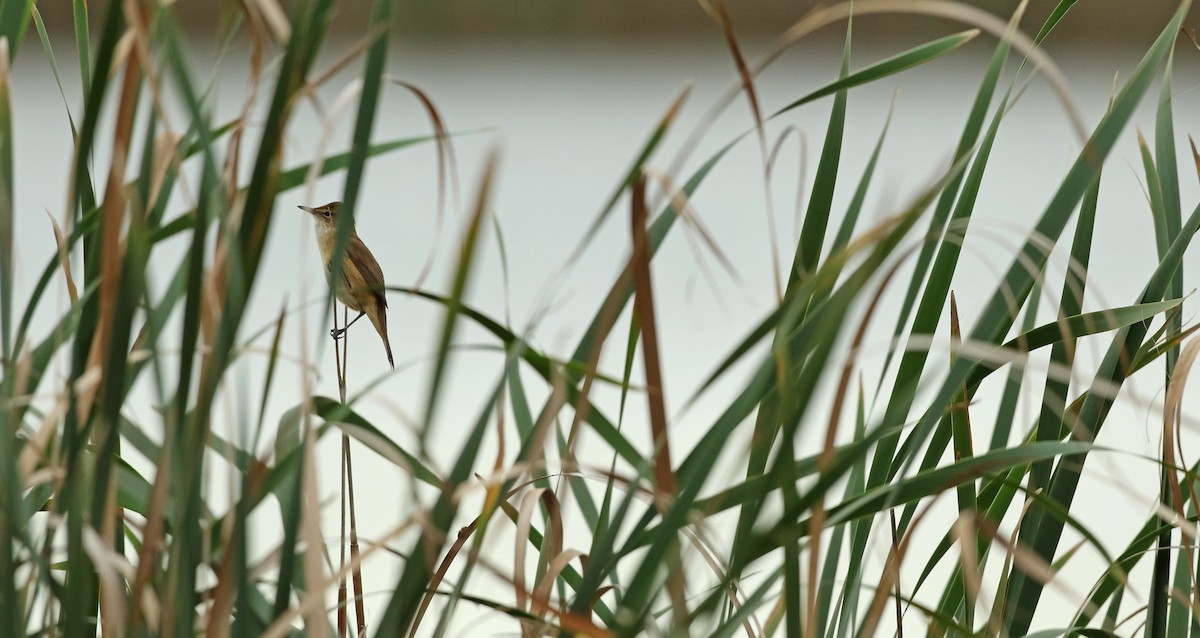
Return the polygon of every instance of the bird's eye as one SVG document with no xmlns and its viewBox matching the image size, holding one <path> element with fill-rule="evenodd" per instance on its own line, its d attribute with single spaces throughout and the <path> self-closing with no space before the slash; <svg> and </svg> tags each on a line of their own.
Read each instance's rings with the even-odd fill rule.
<svg viewBox="0 0 1200 638">
<path fill-rule="evenodd" d="M 331 215 L 329 211 L 325 211 L 324 210 L 323 215 L 325 218 L 330 218 Z"/>
</svg>

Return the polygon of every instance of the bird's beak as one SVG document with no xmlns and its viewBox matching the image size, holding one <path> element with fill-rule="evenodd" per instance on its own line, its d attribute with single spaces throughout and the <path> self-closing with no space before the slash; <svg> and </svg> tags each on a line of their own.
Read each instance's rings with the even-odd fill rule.
<svg viewBox="0 0 1200 638">
<path fill-rule="evenodd" d="M 298 206 L 299 209 L 310 214 L 315 213 L 314 209 L 310 207 L 304 206 L 300 205 L 302 206 Z"/>
</svg>

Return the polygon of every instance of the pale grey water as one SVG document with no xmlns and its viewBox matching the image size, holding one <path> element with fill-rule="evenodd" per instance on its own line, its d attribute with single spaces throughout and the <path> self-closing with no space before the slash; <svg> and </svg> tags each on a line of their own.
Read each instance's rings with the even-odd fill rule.
<svg viewBox="0 0 1200 638">
<path fill-rule="evenodd" d="M 734 78 L 733 67 L 718 38 L 709 43 L 539 44 L 405 45 L 396 50 L 388 71 L 427 90 L 455 132 L 495 126 L 499 130 L 455 138 L 462 193 L 438 235 L 435 154 L 429 145 L 371 161 L 360 206 L 359 231 L 378 257 L 390 283 L 409 286 L 432 253 L 436 265 L 423 286 L 438 293 L 447 290 L 460 230 L 473 203 L 485 153 L 498 148 L 501 163 L 490 209 L 502 229 L 507 257 L 506 281 L 494 232 L 489 228 L 469 297 L 471 305 L 522 330 L 537 316 L 532 344 L 562 358 L 568 356 L 627 256 L 628 208 L 622 203 L 581 260 L 555 280 L 565 260 L 666 108 L 688 83 L 694 88 L 669 141 L 650 164 L 665 171 L 703 114 Z M 695 211 L 737 271 L 730 277 L 691 232 L 678 228 L 655 260 L 655 281 L 673 448 L 680 459 L 742 383 L 745 364 L 685 413 L 683 404 L 716 364 L 772 307 L 774 296 L 760 151 L 749 137 L 724 160 L 694 198 Z M 895 97 L 893 121 L 860 229 L 900 209 L 947 164 L 991 46 L 988 41 L 929 65 L 851 92 L 837 211 L 843 210 Z M 969 324 L 1080 148 L 1045 83 L 1034 81 L 1002 126 L 954 286 L 964 323 Z M 71 149 L 62 103 L 35 40 L 27 41 L 15 68 L 18 299 L 24 299 L 55 245 L 43 208 L 61 219 Z M 1161 430 L 1162 374 L 1147 370 L 1132 383 L 1099 440 L 1128 455 L 1094 455 L 1074 510 L 1117 552 L 1150 512 L 1158 471 L 1135 455 L 1155 455 Z M 1132 303 L 1155 262 L 1149 210 L 1139 185 L 1141 166 L 1131 128 L 1110 160 L 1105 176 L 1086 309 Z M 421 421 L 442 309 L 395 294 L 391 298 L 391 336 L 398 372 L 371 390 L 360 409 L 410 450 L 416 446 L 411 424 Z M 279 310 L 325 293 L 308 223 L 294 206 L 339 198 L 342 182 L 336 177 L 319 181 L 313 194 L 295 190 L 280 197 L 248 327 L 266 325 Z M 446 470 L 501 372 L 502 356 L 495 352 L 463 351 L 457 358 L 430 442 L 435 465 Z M 355 457 L 362 537 L 375 538 L 408 515 L 409 488 L 396 469 L 360 447 Z M 1058 58 L 1070 79 L 1085 122 L 1092 127 L 1107 105 L 1114 71 L 1128 78 L 1139 53 L 1110 51 L 1099 53 L 1066 52 Z M 779 60 L 759 81 L 760 97 L 768 113 L 835 76 L 837 52 L 803 47 Z M 799 148 L 793 136 L 777 168 L 773 198 L 782 268 L 791 261 Z M 337 396 L 324 322 L 311 308 L 303 324 L 292 320 L 283 342 L 295 355 L 319 353 L 315 392 Z M 414 99 L 400 88 L 388 87 L 383 94 L 376 140 L 427 133 L 427 119 Z M 753 123 L 740 96 L 719 118 L 676 180 L 680 184 L 701 161 Z M 223 432 L 256 411 L 261 358 L 248 357 L 231 378 L 246 381 L 228 389 L 227 420 L 215 426 Z M 771 141 L 789 124 L 804 132 L 808 158 L 805 179 L 811 181 L 828 112 L 828 99 L 795 112 L 768 127 Z M 387 370 L 375 336 L 358 328 L 352 341 L 351 395 Z M 1176 130 L 1179 138 L 1198 129 L 1193 56 L 1181 56 L 1176 68 Z M 893 287 L 861 360 L 871 394 L 903 287 Z M 217 120 L 235 116 L 247 89 L 244 65 L 227 62 L 219 70 Z M 289 137 L 287 165 L 312 158 L 321 127 L 308 104 L 301 106 Z M 328 501 L 325 534 L 336 543 L 337 445 L 331 438 L 321 449 L 321 484 Z M 515 629 L 484 610 L 463 608 L 452 635 Z M 299 367 L 285 366 L 270 404 L 273 416 L 294 404 L 302 386 Z M 625 432 L 640 449 L 649 449 L 644 404 L 635 399 L 627 409 Z M 367 571 L 369 592 L 382 592 L 394 582 L 395 559 L 381 556 Z M 626 322 L 620 321 L 602 361 L 602 370 L 619 377 Z M 1200 197 L 1185 145 L 1179 145 L 1185 214 Z M 584 466 L 606 468 L 609 458 L 597 437 L 583 434 Z M 65 41 L 57 50 L 73 112 L 81 104 Z M 1097 574 L 1086 557 L 1069 565 L 1060 581 L 1090 584 Z M 495 527 L 487 545 L 497 557 L 512 549 L 511 527 Z M 855 68 L 891 54 L 898 48 L 874 47 L 855 53 Z M 457 339 L 464 344 L 493 344 L 486 334 L 464 323 Z M 616 416 L 616 392 L 601 385 L 594 397 L 611 418 Z M 320 93 L 326 107 L 354 76 L 344 72 Z M 1095 362 L 1109 338 L 1085 339 L 1081 360 Z M 496 455 L 495 437 L 489 434 L 476 467 L 486 473 Z M 143 404 L 128 406 L 130 416 L 154 423 L 149 386 Z M 1153 100 L 1148 99 L 1134 121 L 1149 132 L 1153 126 Z M 39 316 L 48 320 L 64 307 L 61 286 Z M 526 378 L 535 412 L 546 394 L 532 376 Z M 995 384 L 979 398 L 978 414 L 995 409 Z M 823 408 L 813 407 L 807 433 L 823 430 Z M 713 485 L 737 478 L 733 467 L 714 468 Z M 217 503 L 228 486 L 215 468 L 212 491 Z M 1072 585 L 1064 607 L 1073 611 L 1084 585 Z M 1192 249 L 1186 273 L 1190 290 L 1199 274 Z M 1051 282 L 1060 280 L 1065 257 L 1055 254 Z M 1194 397 L 1186 408 L 1192 433 L 1199 413 Z M 165 247 L 159 265 L 173 267 L 178 254 Z M 335 152 L 346 147 L 346 125 L 330 144 Z M 1040 625 L 1054 626 L 1070 614 L 1039 616 Z M 377 594 L 368 598 L 369 618 L 382 612 Z M 915 610 L 905 621 L 913 632 L 924 628 Z M 1023 405 L 1018 423 L 1031 424 L 1033 406 Z M 875 547 L 867 564 L 882 565 L 883 547 Z M 910 561 L 904 578 L 915 579 L 921 561 Z M 817 434 L 805 435 L 800 445 L 812 451 Z M 1185 322 L 1195 321 L 1196 303 L 1186 305 Z M 509 417 L 508 456 L 517 444 Z M 476 507 L 478 491 L 466 500 L 465 513 Z M 479 586 L 500 580 L 480 573 Z M 270 529 L 270 507 L 258 523 Z"/>
</svg>

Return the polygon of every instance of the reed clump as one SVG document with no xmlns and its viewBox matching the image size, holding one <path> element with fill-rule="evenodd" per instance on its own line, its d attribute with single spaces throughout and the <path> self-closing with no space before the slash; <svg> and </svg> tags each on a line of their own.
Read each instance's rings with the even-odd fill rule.
<svg viewBox="0 0 1200 638">
<path fill-rule="evenodd" d="M 436 147 L 443 189 L 453 182 L 453 138 L 430 94 L 386 76 L 394 3 L 374 0 L 361 41 L 332 50 L 333 65 L 319 65 L 336 1 L 240 2 L 219 38 L 245 46 L 254 91 L 233 120 L 215 121 L 211 94 L 171 4 L 134 0 L 99 7 L 73 0 L 81 104 L 66 104 L 74 146 L 66 205 L 52 229 L 58 247 L 39 270 L 14 263 L 13 225 L 40 222 L 16 206 L 22 147 L 11 69 L 18 54 L 62 61 L 32 0 L 0 0 L 0 494 L 0 635 L 446 635 L 487 612 L 490 628 L 524 635 L 889 635 L 1117 635 L 1178 636 L 1200 628 L 1200 591 L 1196 578 L 1196 466 L 1183 447 L 1185 381 L 1200 349 L 1185 318 L 1184 257 L 1200 222 L 1200 208 L 1183 185 L 1195 168 L 1176 156 L 1196 149 L 1175 126 L 1174 55 L 1190 5 L 1183 1 L 1095 123 L 1078 116 L 1055 62 L 1041 48 L 1075 3 L 1063 0 L 1043 24 L 995 17 L 965 3 L 865 0 L 817 9 L 789 27 L 757 58 L 744 50 L 725 2 L 702 3 L 724 36 L 738 74 L 696 131 L 677 130 L 687 93 L 668 107 L 583 233 L 566 269 L 608 223 L 628 227 L 627 264 L 606 290 L 586 291 L 597 309 L 568 357 L 539 351 L 535 331 L 470 303 L 470 288 L 485 241 L 506 249 L 490 215 L 501 152 L 490 153 L 472 190 L 446 285 L 387 286 L 383 297 L 436 305 L 445 317 L 420 353 L 396 352 L 399 372 L 415 357 L 431 357 L 415 425 L 372 417 L 359 403 L 371 384 L 337 348 L 338 399 L 321 395 L 308 351 L 284 336 L 304 304 L 292 302 L 261 331 L 247 310 L 267 290 L 261 263 L 268 238 L 297 215 L 283 194 L 335 173 L 344 184 L 331 255 L 345 255 L 370 160 L 425 143 Z M 688 232 L 723 258 L 689 201 L 738 144 L 760 147 L 766 189 L 797 187 L 772 170 L 782 126 L 799 109 L 828 109 L 829 120 L 806 192 L 798 240 L 777 261 L 775 306 L 757 325 L 728 327 L 744 336 L 687 400 L 720 401 L 692 443 L 681 445 L 662 391 L 673 366 L 657 342 L 667 330 L 651 264 L 671 236 Z M 855 89 L 960 52 L 972 40 L 992 46 L 950 159 L 912 201 L 895 202 L 874 222 L 860 216 L 888 130 L 885 124 L 867 167 L 854 171 L 842 162 L 846 128 L 881 124 L 847 120 Z M 1034 74 L 1058 90 L 1081 145 L 1028 237 L 993 281 L 982 312 L 960 316 L 952 288 L 995 142 Z M 1145 520 L 1139 533 L 1114 545 L 1071 508 L 1090 458 L 1114 452 L 1094 443 L 1128 379 L 1137 373 L 1163 387 L 1159 481 L 1142 489 L 1160 503 L 1153 511 L 1113 513 Z M 1084 310 L 1103 174 L 1141 104 L 1151 100 L 1155 115 L 1139 148 L 1158 262 L 1138 298 L 1097 310 Z M 348 150 L 293 167 L 281 161 L 297 113 L 337 71 L 357 67 Z M 820 29 L 845 29 L 845 45 L 838 79 L 774 105 L 758 95 L 759 75 L 786 50 Z M 863 64 L 851 62 L 853 19 L 899 13 L 956 21 L 965 29 Z M 438 419 L 467 324 L 502 356 L 492 386 L 470 390 L 482 407 L 475 420 L 452 430 Z M 427 136 L 379 141 L 373 129 L 388 84 L 414 92 L 435 125 Z M 351 450 L 394 464 L 398 503 L 355 502 Z M 695 155 L 717 115 L 742 98 L 750 105 L 745 132 L 709 157 Z M 1100 557 L 1068 609 L 1044 595 L 1065 563 Z M 892 326 L 892 348 L 879 368 L 864 370 L 856 358 L 871 324 Z M 333 472 L 320 464 L 317 446 L 341 437 L 342 506 L 320 497 Z M 1070 271 L 1061 289 L 1047 288 L 1046 267 L 1054 253 L 1070 256 Z M 1007 383 L 995 410 L 981 414 L 975 398 L 989 378 Z M 1110 344 L 1097 364 L 1074 357 L 1083 336 Z M 259 403 L 230 410 L 224 389 L 234 384 Z M 263 374 L 247 384 L 236 363 L 261 357 Z M 1026 374 L 1032 356 L 1049 357 L 1046 378 Z M 357 530 L 364 515 L 388 531 L 365 539 Z M 739 479 L 719 484 L 711 470 L 731 465 Z M 619 370 L 600 365 L 604 349 L 624 357 Z M 896 312 L 879 302 L 893 288 L 904 295 Z M 350 319 L 324 295 L 324 315 Z M 665 155 L 667 139 L 685 141 L 677 156 Z M 341 518 L 341 551 L 327 531 Z M 847 207 L 835 206 L 835 192 L 855 193 Z M 301 395 L 278 418 L 280 398 Z M 949 346 L 949 362 L 930 353 Z"/>
</svg>

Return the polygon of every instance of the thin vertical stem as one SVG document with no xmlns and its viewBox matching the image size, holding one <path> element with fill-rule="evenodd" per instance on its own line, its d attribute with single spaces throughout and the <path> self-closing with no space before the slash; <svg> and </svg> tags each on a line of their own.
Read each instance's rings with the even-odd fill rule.
<svg viewBox="0 0 1200 638">
<path fill-rule="evenodd" d="M 348 439 L 343 433 L 340 476 L 341 489 L 339 493 L 341 504 L 339 554 L 339 573 L 343 574 L 339 579 L 337 622 L 338 638 L 346 638 L 347 621 L 346 606 L 346 594 L 347 588 L 346 579 L 342 570 L 345 565 L 346 537 L 346 490 Z M 341 402 L 345 403 L 345 387 L 340 345 L 335 339 L 335 368 L 338 374 L 339 387 Z M 333 330 L 336 335 L 338 330 L 337 309 L 335 300 L 333 311 Z"/>
<path fill-rule="evenodd" d="M 351 559 L 355 566 L 353 569 L 352 576 L 358 636 L 366 637 L 365 607 L 360 556 L 357 533 L 356 509 L 355 505 L 352 463 L 348 437 L 344 437 L 345 443 L 345 460 L 347 471 L 347 492 L 349 501 L 350 521 L 350 543 Z"/>
<path fill-rule="evenodd" d="M 896 561 L 896 573 L 894 597 L 895 601 L 894 605 L 896 617 L 896 624 L 897 638 L 903 638 L 904 634 L 903 627 L 903 620 L 902 595 L 899 576 L 899 543 L 897 537 L 897 527 L 895 513 L 895 509 L 889 510 L 892 541 L 892 551 Z"/>
<path fill-rule="evenodd" d="M 635 289 L 634 310 L 640 323 L 647 397 L 652 437 L 654 444 L 656 503 L 663 517 L 672 506 L 678 492 L 676 478 L 672 470 L 665 404 L 650 267 L 651 254 L 647 230 L 648 212 L 645 199 L 646 175 L 639 175 L 633 186 L 631 213 L 632 252 L 630 267 Z M 674 612 L 673 623 L 676 630 L 684 628 L 688 617 L 686 590 L 678 545 L 672 542 L 667 560 L 669 572 L 666 584 Z"/>
<path fill-rule="evenodd" d="M 346 375 L 348 359 L 348 337 L 349 333 L 348 330 L 339 335 L 340 339 L 335 342 L 335 364 L 337 368 L 340 402 L 344 405 L 346 401 Z M 343 325 L 348 327 L 349 323 L 349 318 L 348 316 L 349 308 L 343 305 Z M 334 319 L 335 331 L 338 330 L 336 316 L 336 303 L 335 301 Z M 341 357 L 339 358 L 336 353 L 340 344 L 341 351 Z"/>
<path fill-rule="evenodd" d="M 342 488 L 341 496 L 342 510 L 339 569 L 345 566 L 346 529 L 346 518 L 347 506 L 349 511 L 349 541 L 351 560 L 356 562 L 360 552 L 357 539 L 357 527 L 354 494 L 352 460 L 349 435 L 343 432 L 342 439 L 341 468 Z M 349 331 L 341 333 L 340 338 L 335 344 L 335 364 L 337 368 L 340 402 L 345 406 L 346 400 L 346 384 L 348 360 L 348 343 Z M 365 611 L 361 570 L 357 565 L 353 570 L 352 577 L 356 615 L 357 636 L 366 636 Z M 347 601 L 345 576 L 339 581 L 339 596 L 338 625 L 339 637 L 345 637 L 347 628 Z M 349 308 L 343 305 L 343 325 L 349 327 Z M 334 316 L 334 331 L 338 330 L 336 306 Z"/>
<path fill-rule="evenodd" d="M 343 570 L 345 565 L 346 551 L 346 478 L 347 474 L 346 457 L 348 450 L 348 441 L 343 435 L 342 446 L 340 480 L 340 489 L 339 493 L 341 498 L 339 554 L 339 580 L 337 618 L 337 630 L 339 638 L 346 638 L 347 622 L 346 606 L 347 602 L 347 587 L 346 578 Z"/>
</svg>

